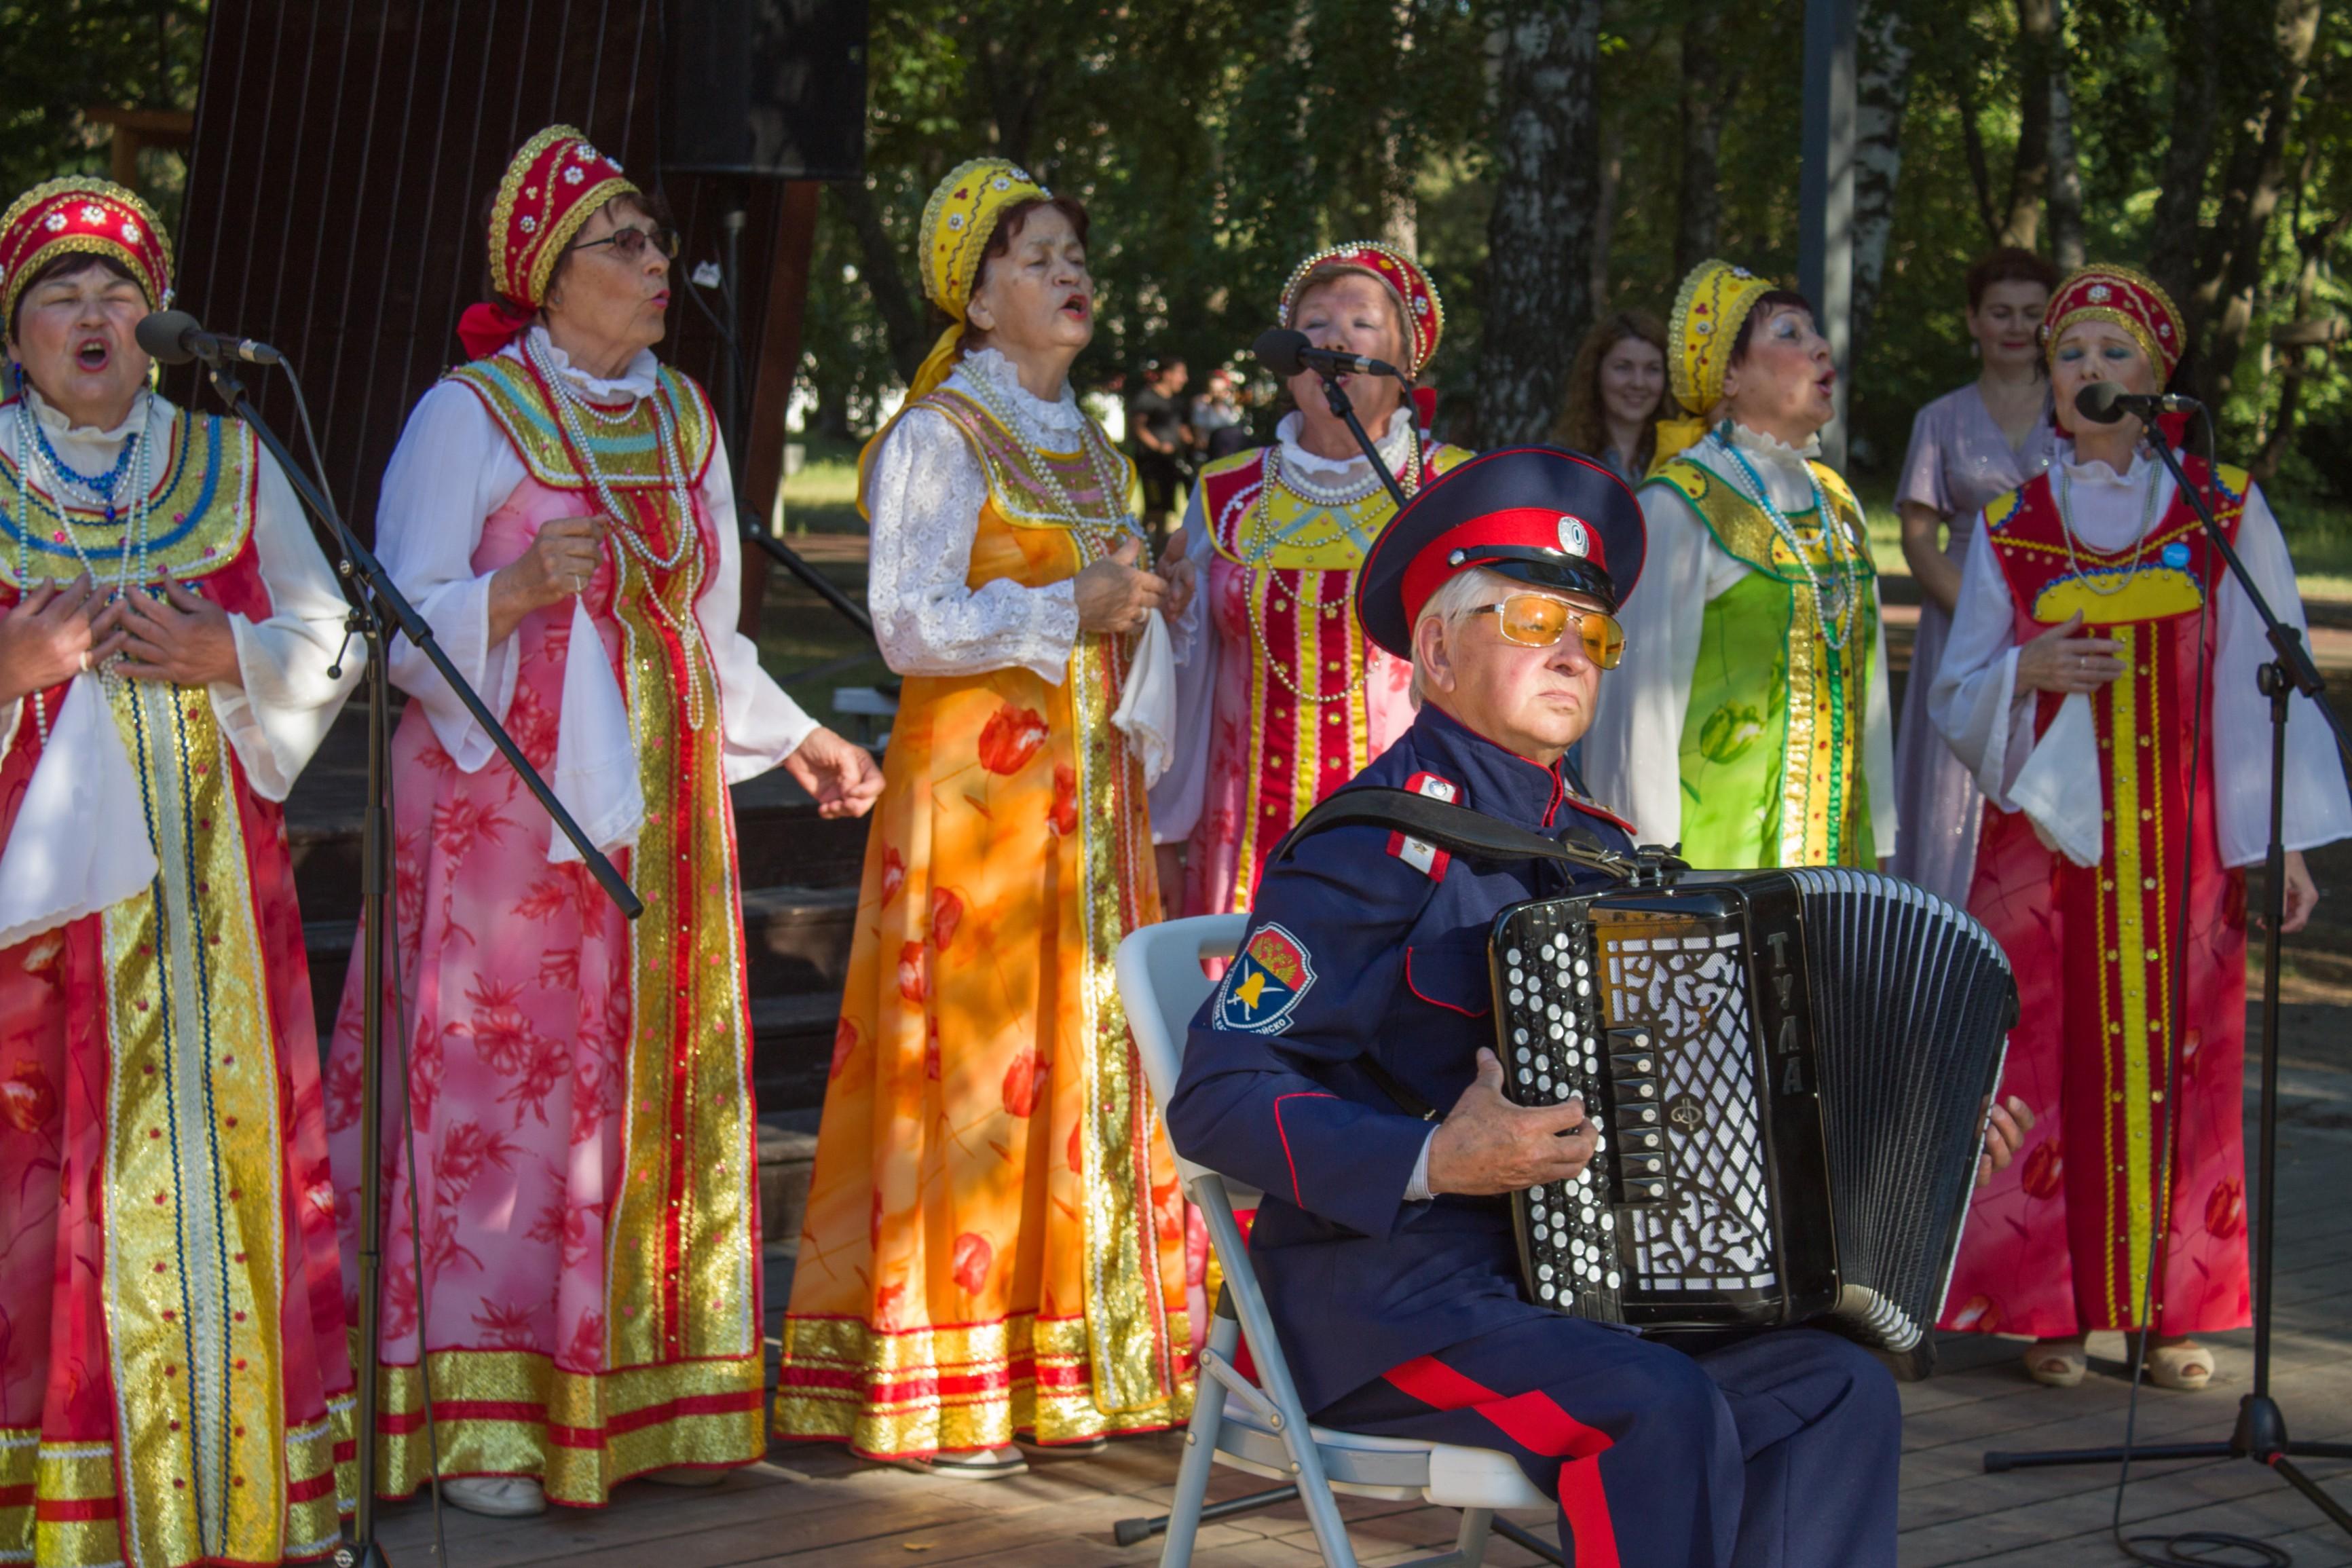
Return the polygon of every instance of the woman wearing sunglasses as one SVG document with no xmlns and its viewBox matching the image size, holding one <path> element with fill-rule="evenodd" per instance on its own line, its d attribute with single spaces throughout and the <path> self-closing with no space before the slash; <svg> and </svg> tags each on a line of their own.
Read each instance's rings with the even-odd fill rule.
<svg viewBox="0 0 2352 1568">
<path fill-rule="evenodd" d="M 1693 865 L 1712 868 L 1873 863 L 1893 851 L 1892 730 L 1875 580 L 1862 510 L 1838 474 L 1813 458 L 1819 432 L 1833 416 L 1834 368 L 1805 299 L 1720 261 L 1707 260 L 1683 282 L 1668 329 L 1673 394 L 1688 416 L 1658 425 L 1659 461 L 1640 497 L 1654 555 L 1640 592 L 1621 607 L 1627 651 L 1585 745 L 1583 770 L 1600 799 L 1632 817 L 1643 841 L 1675 845 Z"/>
<path fill-rule="evenodd" d="M 1152 823 L 1171 910 L 1188 914 L 1247 910 L 1263 860 L 1308 806 L 1355 775 L 1412 722 L 1408 665 L 1366 642 L 1351 602 L 1357 567 L 1394 513 L 1394 504 L 1342 420 L 1330 410 L 1319 374 L 1307 370 L 1286 383 L 1297 407 L 1278 423 L 1273 443 L 1204 468 L 1171 551 L 1204 587 L 1195 607 L 1177 624 L 1179 712 L 1172 763 L 1151 790 Z M 1443 303 L 1425 272 L 1410 258 L 1384 245 L 1360 242 L 1316 253 L 1298 264 L 1284 290 L 1277 321 L 1322 346 L 1382 359 L 1415 375 L 1435 353 L 1443 328 Z M 1366 430 L 1408 496 L 1469 454 L 1422 437 L 1402 383 L 1384 376 L 1340 378 Z"/>
<path fill-rule="evenodd" d="M 394 742 L 397 1012 L 408 1030 L 415 1141 L 403 1136 L 396 1095 L 386 1111 L 383 1464 L 370 1484 L 399 1497 L 429 1478 L 419 1347 L 431 1355 L 445 1498 L 476 1512 L 526 1515 L 554 1501 L 593 1506 L 631 1476 L 692 1484 L 764 1453 L 754 1138 L 739 889 L 729 785 L 782 763 L 831 816 L 865 812 L 880 788 L 871 756 L 817 726 L 759 669 L 754 646 L 736 632 L 740 557 L 730 479 L 708 398 L 651 353 L 664 332 L 675 243 L 656 205 L 575 131 L 559 125 L 530 139 L 510 162 L 492 205 L 488 263 L 496 300 L 466 311 L 459 331 L 473 358 L 424 396 L 388 466 L 377 524 L 382 558 L 455 662 L 648 906 L 634 927 L 612 905 L 443 681 L 406 643 L 394 645 L 392 673 L 411 699 Z M 361 964 L 352 963 L 330 1065 L 330 1123 L 349 1268 L 357 1217 Z M 411 1270 L 410 1204 L 421 1207 L 425 1279 Z"/>
</svg>

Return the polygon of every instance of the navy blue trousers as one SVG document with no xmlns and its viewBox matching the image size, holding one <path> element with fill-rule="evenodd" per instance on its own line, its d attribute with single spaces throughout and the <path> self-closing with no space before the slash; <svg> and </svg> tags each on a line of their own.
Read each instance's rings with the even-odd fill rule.
<svg viewBox="0 0 2352 1568">
<path fill-rule="evenodd" d="M 1507 1451 L 1561 1508 L 1560 1539 L 1577 1568 L 1887 1568 L 1895 1563 L 1901 1411 L 1893 1377 L 1864 1350 L 1833 1335 L 1806 1329 L 1766 1332 L 1694 1355 L 1611 1327 L 1546 1312 L 1405 1364 L 1315 1415 L 1318 1424 L 1362 1433 L 1417 1437 Z"/>
</svg>

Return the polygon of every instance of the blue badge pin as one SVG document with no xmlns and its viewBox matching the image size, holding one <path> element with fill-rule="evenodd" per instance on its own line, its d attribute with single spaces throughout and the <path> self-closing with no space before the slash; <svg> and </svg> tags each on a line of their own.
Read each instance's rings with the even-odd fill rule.
<svg viewBox="0 0 2352 1568">
<path fill-rule="evenodd" d="M 2167 567 L 2177 569 L 2187 567 L 2191 553 L 2189 546 L 2185 542 L 2176 541 L 2163 547 L 2160 557 L 2162 563 Z"/>
</svg>

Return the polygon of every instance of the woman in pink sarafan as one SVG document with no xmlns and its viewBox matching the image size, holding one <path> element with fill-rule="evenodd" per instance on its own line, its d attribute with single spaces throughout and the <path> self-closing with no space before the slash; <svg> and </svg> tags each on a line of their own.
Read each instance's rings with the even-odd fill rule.
<svg viewBox="0 0 2352 1568">
<path fill-rule="evenodd" d="M 403 980 L 415 1163 L 387 1095 L 380 1492 L 405 1496 L 430 1475 L 419 1352 L 431 1357 L 444 1496 L 480 1513 L 537 1513 L 548 1500 L 593 1506 L 635 1475 L 690 1484 L 764 1452 L 756 1173 L 739 885 L 729 784 L 783 763 L 832 816 L 865 811 L 880 786 L 871 757 L 814 724 L 759 668 L 753 646 L 736 633 L 740 558 L 730 476 L 707 397 L 650 353 L 663 333 L 675 240 L 657 207 L 575 131 L 559 125 L 528 141 L 505 171 L 490 216 L 492 302 L 468 310 L 459 330 L 472 358 L 420 400 L 387 470 L 377 523 L 382 557 L 464 674 L 647 905 L 635 925 L 625 922 L 444 682 L 404 643 L 393 673 L 411 699 L 394 743 L 396 971 Z M 357 1217 L 361 965 L 352 964 L 329 1067 L 329 1119 L 349 1271 Z M 411 1201 L 422 1210 L 423 1279 L 412 1268 Z"/>
<path fill-rule="evenodd" d="M 1988 798 L 1968 902 L 2015 965 L 2021 1005 L 2002 1087 L 2034 1114 L 2018 1159 L 1977 1196 L 1945 1307 L 1944 1328 L 2033 1335 L 2025 1365 L 2036 1380 L 2066 1387 L 2085 1375 L 2085 1332 L 2153 1326 L 2148 1375 L 2165 1387 L 2203 1388 L 2214 1372 L 2211 1352 L 2189 1336 L 2243 1326 L 2249 1311 L 2242 1100 L 2247 926 L 2244 869 L 2266 852 L 2271 744 L 2255 672 L 2271 656 L 2257 614 L 2147 443 L 2179 437 L 2133 418 L 2096 424 L 2077 412 L 2078 395 L 2101 381 L 2137 395 L 2158 392 L 2179 363 L 2184 327 L 2164 290 L 2126 268 L 2080 269 L 2051 296 L 2042 332 L 2062 442 L 2049 469 L 1983 507 L 1967 556 L 1950 636 L 1928 696 L 1931 716 Z M 2352 834 L 2352 805 L 2324 721 L 2298 696 L 2291 708 L 2284 774 L 2285 930 L 2299 929 L 2318 898 L 2300 851 Z M 2280 528 L 2244 469 L 2182 459 L 2269 604 L 2297 626 L 2304 616 Z"/>
</svg>

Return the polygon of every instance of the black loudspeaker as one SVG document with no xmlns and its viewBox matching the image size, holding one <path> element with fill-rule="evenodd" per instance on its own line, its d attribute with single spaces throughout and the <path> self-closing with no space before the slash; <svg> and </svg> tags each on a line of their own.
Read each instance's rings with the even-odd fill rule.
<svg viewBox="0 0 2352 1568">
<path fill-rule="evenodd" d="M 672 172 L 838 180 L 862 177 L 869 0 L 669 0 L 664 8 L 667 52 L 665 168 Z"/>
</svg>

